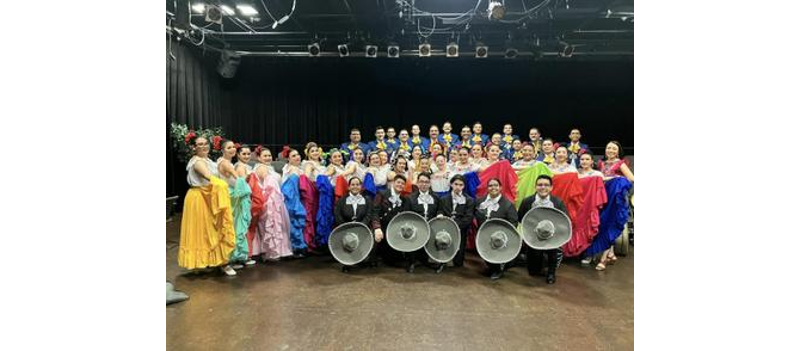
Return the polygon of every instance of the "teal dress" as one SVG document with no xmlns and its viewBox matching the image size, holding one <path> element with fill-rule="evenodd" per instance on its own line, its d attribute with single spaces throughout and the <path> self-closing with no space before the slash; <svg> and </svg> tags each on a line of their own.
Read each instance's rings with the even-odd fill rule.
<svg viewBox="0 0 800 351">
<path fill-rule="evenodd" d="M 237 177 L 234 185 L 229 187 L 231 203 L 233 210 L 235 237 L 235 246 L 230 257 L 230 262 L 245 262 L 248 258 L 248 250 L 247 233 L 251 220 L 251 190 L 244 177 Z"/>
</svg>

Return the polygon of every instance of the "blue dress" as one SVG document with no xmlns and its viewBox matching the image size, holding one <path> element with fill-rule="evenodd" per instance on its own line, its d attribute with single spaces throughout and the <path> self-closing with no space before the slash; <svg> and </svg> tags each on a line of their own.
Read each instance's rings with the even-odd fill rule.
<svg viewBox="0 0 800 351">
<path fill-rule="evenodd" d="M 284 200 L 290 219 L 290 241 L 293 250 L 302 250 L 307 248 L 304 238 L 303 231 L 305 227 L 306 211 L 301 202 L 299 187 L 299 176 L 293 173 L 281 186 L 281 191 L 284 196 Z"/>
<path fill-rule="evenodd" d="M 595 255 L 604 251 L 613 246 L 615 241 L 621 234 L 629 217 L 629 213 L 628 192 L 633 184 L 624 177 L 616 177 L 606 182 L 605 185 L 608 201 L 607 205 L 601 210 L 599 231 L 593 240 L 591 245 L 586 251 L 587 256 Z"/>
<path fill-rule="evenodd" d="M 319 206 L 316 217 L 316 233 L 317 245 L 324 246 L 328 244 L 328 239 L 334 227 L 334 215 L 333 211 L 334 207 L 334 190 L 327 175 L 317 175 L 316 184 L 319 195 Z"/>
</svg>

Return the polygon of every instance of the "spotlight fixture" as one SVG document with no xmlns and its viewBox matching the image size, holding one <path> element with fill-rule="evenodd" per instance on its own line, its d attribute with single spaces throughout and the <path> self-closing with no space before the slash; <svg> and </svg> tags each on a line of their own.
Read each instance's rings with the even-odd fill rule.
<svg viewBox="0 0 800 351">
<path fill-rule="evenodd" d="M 205 4 L 203 3 L 195 3 L 191 5 L 192 10 L 196 13 L 203 13 L 205 10 Z"/>
<path fill-rule="evenodd" d="M 559 56 L 568 58 L 572 56 L 574 51 L 574 46 L 571 45 L 565 42 L 561 42 L 561 47 L 559 52 Z"/>
<path fill-rule="evenodd" d="M 378 56 L 377 55 L 378 47 L 374 45 L 366 45 L 365 48 L 365 56 L 370 58 L 374 58 Z"/>
<path fill-rule="evenodd" d="M 511 59 L 516 58 L 518 54 L 518 50 L 517 49 L 512 47 L 508 47 L 505 52 L 505 58 Z"/>
<path fill-rule="evenodd" d="M 313 43 L 309 45 L 308 46 L 308 51 L 310 56 L 315 57 L 319 56 L 320 52 L 320 47 L 319 43 Z"/>
<path fill-rule="evenodd" d="M 493 20 L 498 20 L 503 18 L 506 12 L 506 7 L 499 1 L 493 0 L 489 2 L 488 8 L 487 10 L 488 16 L 490 20 L 495 19 Z"/>
<path fill-rule="evenodd" d="M 222 12 L 220 8 L 216 6 L 212 5 L 209 5 L 206 9 L 206 13 L 205 20 L 210 23 L 214 23 L 221 24 L 222 22 Z"/>
<path fill-rule="evenodd" d="M 459 55 L 459 47 L 457 43 L 453 42 L 450 42 L 446 47 L 446 57 L 458 57 Z"/>
<path fill-rule="evenodd" d="M 476 58 L 484 58 L 488 57 L 488 47 L 481 43 L 479 43 L 478 45 L 477 43 L 475 50 L 475 54 Z"/>
<path fill-rule="evenodd" d="M 395 45 L 389 45 L 387 49 L 387 56 L 390 58 L 398 58 L 399 56 L 400 50 L 399 46 Z"/>
<path fill-rule="evenodd" d="M 349 56 L 349 49 L 347 44 L 340 44 L 339 46 L 338 44 L 338 49 L 339 55 L 340 57 L 344 57 Z"/>
<path fill-rule="evenodd" d="M 431 55 L 431 47 L 429 43 L 424 43 L 419 45 L 419 56 L 422 57 L 430 57 Z"/>
</svg>

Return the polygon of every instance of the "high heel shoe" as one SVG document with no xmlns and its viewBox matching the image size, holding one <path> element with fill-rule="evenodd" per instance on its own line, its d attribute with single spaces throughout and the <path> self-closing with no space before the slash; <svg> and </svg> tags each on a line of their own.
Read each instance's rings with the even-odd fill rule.
<svg viewBox="0 0 800 351">
<path fill-rule="evenodd" d="M 606 265 L 608 261 L 606 259 L 602 259 L 596 266 L 595 269 L 598 271 L 603 271 L 607 269 Z"/>
<path fill-rule="evenodd" d="M 608 260 L 608 264 L 610 264 L 612 265 L 616 263 L 618 259 L 617 256 L 613 255 L 609 255 L 607 258 Z"/>
</svg>

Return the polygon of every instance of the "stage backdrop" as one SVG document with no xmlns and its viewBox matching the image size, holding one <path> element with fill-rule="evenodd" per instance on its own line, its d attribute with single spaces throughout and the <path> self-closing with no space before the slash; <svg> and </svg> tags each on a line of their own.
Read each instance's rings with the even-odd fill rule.
<svg viewBox="0 0 800 351">
<path fill-rule="evenodd" d="M 527 136 L 529 127 L 538 127 L 544 136 L 564 142 L 572 126 L 581 128 L 584 143 L 600 148 L 610 139 L 620 140 L 629 155 L 633 153 L 633 61 L 585 61 L 533 62 L 529 60 L 477 60 L 473 58 L 399 58 L 243 58 L 235 79 L 223 79 L 216 71 L 217 53 L 173 44 L 173 51 L 178 60 L 167 62 L 167 137 L 170 122 L 185 123 L 192 127 L 223 127 L 228 136 L 239 142 L 270 144 L 274 153 L 283 144 L 299 145 L 310 140 L 328 146 L 346 141 L 351 127 L 361 128 L 363 142 L 373 139 L 375 125 L 409 128 L 418 123 L 426 136 L 429 125 L 451 120 L 456 134 L 464 124 L 481 121 L 485 132 L 501 132 L 503 123 L 513 123 L 515 135 Z M 168 138 L 167 143 L 167 195 L 184 195 L 186 188 L 184 166 L 176 161 Z"/>
</svg>

